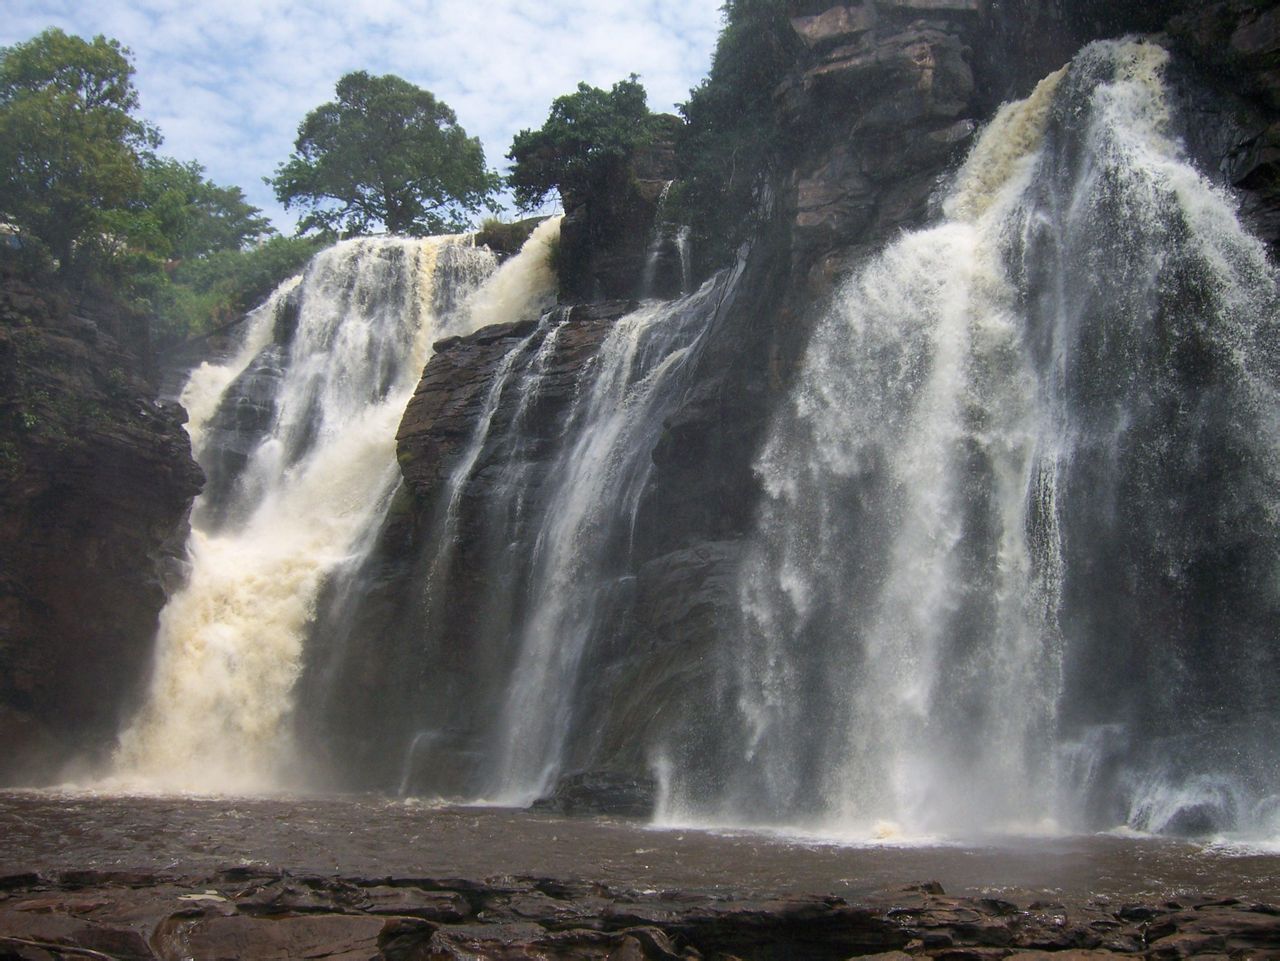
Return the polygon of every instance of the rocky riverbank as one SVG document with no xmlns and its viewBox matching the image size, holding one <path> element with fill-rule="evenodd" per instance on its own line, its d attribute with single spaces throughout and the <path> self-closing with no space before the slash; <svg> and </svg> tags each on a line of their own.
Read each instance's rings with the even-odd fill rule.
<svg viewBox="0 0 1280 961">
<path fill-rule="evenodd" d="M 1280 958 L 1280 905 L 1251 900 L 1183 898 L 1155 903 L 1012 901 L 987 897 L 949 897 L 936 882 L 915 884 L 853 901 L 840 897 L 722 898 L 619 889 L 595 883 L 540 877 L 445 878 L 294 875 L 268 867 L 236 867 L 201 876 L 84 870 L 0 876 L 0 960 L 33 961 L 67 957 L 140 961 L 194 959 L 452 959 L 587 959 L 643 961 L 874 957 L 883 961 L 928 957 L 940 961 L 1032 961 L 1137 956 L 1161 961 L 1191 957 Z"/>
<path fill-rule="evenodd" d="M 1100 951 L 1163 960 L 1196 956 L 1280 959 L 1280 856 L 1242 848 L 1127 836 L 1006 837 L 968 843 L 888 842 L 848 845 L 756 832 L 653 827 L 627 819 L 567 818 L 536 811 L 441 806 L 369 795 L 209 798 L 0 791 L 0 961 L 64 958 L 163 959 L 613 959 L 803 959 L 807 961 L 887 954 L 952 961 L 1032 961 L 1027 952 L 1052 952 L 1075 961 Z"/>
</svg>

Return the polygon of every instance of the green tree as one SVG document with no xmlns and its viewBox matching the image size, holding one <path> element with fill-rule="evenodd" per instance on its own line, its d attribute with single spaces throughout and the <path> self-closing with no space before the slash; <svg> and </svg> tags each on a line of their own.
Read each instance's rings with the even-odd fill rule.
<svg viewBox="0 0 1280 961">
<path fill-rule="evenodd" d="M 462 229 L 481 208 L 490 207 L 499 182 L 486 168 L 480 140 L 468 137 L 451 109 L 428 92 L 392 75 L 372 76 L 362 71 L 344 75 L 336 85 L 337 99 L 312 110 L 300 124 L 293 154 L 269 182 L 286 208 L 300 207 L 308 212 L 299 223 L 299 232 L 311 230 L 337 231 L 347 235 L 365 233 L 381 224 L 390 232 L 420 235 Z"/>
<path fill-rule="evenodd" d="M 56 262 L 60 287 L 86 289 L 123 306 L 140 344 L 146 342 L 148 325 L 164 339 L 180 338 L 231 317 L 257 302 L 315 251 L 311 242 L 262 241 L 275 231 L 237 187 L 222 187 L 206 179 L 201 164 L 156 156 L 159 133 L 133 115 L 138 105 L 127 49 L 101 35 L 90 42 L 52 28 L 29 41 L 0 50 L 0 219 L 20 234 L 23 265 L 39 275 Z"/>
<path fill-rule="evenodd" d="M 162 344 L 205 332 L 235 319 L 266 299 L 279 283 L 300 271 L 324 243 L 320 238 L 274 236 L 246 248 L 227 248 L 179 262 L 170 271 L 151 276 L 147 299 L 156 318 L 156 340 Z"/>
<path fill-rule="evenodd" d="M 158 145 L 158 133 L 132 115 L 138 104 L 127 48 L 100 35 L 90 42 L 51 28 L 27 42 L 0 49 L 0 216 L 18 230 L 29 250 L 45 251 L 55 259 L 64 280 L 118 254 L 122 241 L 112 230 L 128 220 L 123 211 L 140 195 L 143 174 L 138 151 Z"/>
<path fill-rule="evenodd" d="M 539 206 L 554 189 L 565 198 L 584 196 L 607 179 L 615 167 L 625 161 L 636 147 L 652 138 L 652 116 L 646 104 L 646 92 L 634 73 L 627 79 L 615 83 L 609 91 L 579 83 L 576 92 L 553 100 L 547 121 L 536 131 L 525 129 L 516 134 L 507 157 L 514 162 L 507 180 L 520 207 L 529 211 Z"/>
<path fill-rule="evenodd" d="M 185 261 L 215 252 L 241 249 L 275 232 L 259 209 L 248 203 L 240 187 L 222 187 L 206 179 L 204 168 L 197 162 L 182 162 L 174 159 L 148 155 L 143 162 L 141 194 L 138 201 L 139 211 L 150 219 L 157 252 L 171 259 Z"/>
<path fill-rule="evenodd" d="M 159 343 L 186 338 L 233 319 L 265 298 L 280 281 L 298 270 L 315 251 L 316 244 L 308 240 L 278 237 L 258 209 L 247 203 L 240 188 L 220 186 L 206 179 L 201 164 L 150 155 L 144 157 L 142 193 L 117 232 L 130 238 L 128 275 L 122 278 L 121 291 L 154 315 L 154 333 Z"/>
</svg>

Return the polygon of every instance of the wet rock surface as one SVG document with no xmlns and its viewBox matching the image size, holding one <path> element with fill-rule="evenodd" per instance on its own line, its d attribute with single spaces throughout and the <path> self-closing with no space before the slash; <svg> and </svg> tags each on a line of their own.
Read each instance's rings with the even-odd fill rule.
<svg viewBox="0 0 1280 961">
<path fill-rule="evenodd" d="M 570 774 L 560 778 L 551 796 L 535 801 L 533 809 L 568 815 L 612 815 L 628 817 L 645 818 L 652 816 L 657 787 L 653 778 L 636 776 L 625 773 L 608 771 L 588 771 Z"/>
<path fill-rule="evenodd" d="M 937 883 L 924 883 L 850 900 L 840 897 L 722 898 L 694 897 L 675 892 L 638 892 L 588 882 L 524 876 L 466 880 L 452 878 L 319 876 L 256 868 L 234 868 L 199 876 L 81 871 L 0 878 L 0 957 L 9 961 L 78 957 L 163 961 L 246 958 L 263 959 L 626 959 L 659 961 L 799 958 L 836 961 L 851 957 L 944 959 L 948 961 L 1076 961 L 1134 955 L 1159 961 L 1192 957 L 1280 958 L 1280 909 L 1269 903 L 1235 899 L 1183 899 L 1150 904 L 1021 902 L 985 897 L 948 897 Z"/>
</svg>

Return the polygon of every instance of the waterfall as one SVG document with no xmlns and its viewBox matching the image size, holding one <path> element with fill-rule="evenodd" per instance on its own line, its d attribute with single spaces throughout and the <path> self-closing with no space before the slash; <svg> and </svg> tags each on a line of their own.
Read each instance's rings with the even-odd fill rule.
<svg viewBox="0 0 1280 961">
<path fill-rule="evenodd" d="M 558 241 L 563 214 L 547 218 L 537 225 L 516 255 L 502 265 L 489 282 L 475 290 L 467 305 L 469 330 L 477 330 L 489 325 L 537 316 L 554 302 L 557 281 L 553 261 L 553 248 Z"/>
<path fill-rule="evenodd" d="M 630 548 L 631 530 L 665 418 L 682 396 L 680 376 L 723 295 L 728 278 L 720 275 L 692 296 L 668 303 L 650 303 L 617 320 L 600 347 L 570 419 L 552 475 L 556 480 L 547 496 L 543 522 L 531 547 L 529 596 L 518 637 L 518 649 L 488 761 L 485 796 L 500 803 L 524 805 L 545 794 L 564 769 L 572 738 L 583 735 L 575 721 L 580 674 L 594 644 L 598 646 Z"/>
<path fill-rule="evenodd" d="M 476 709 L 478 698 L 462 696 L 463 703 L 455 706 L 447 664 L 456 654 L 440 642 L 457 619 L 466 623 L 463 653 L 468 660 L 483 660 L 479 646 L 490 632 L 505 634 L 505 604 L 520 556 L 509 555 L 510 565 L 487 571 L 481 613 L 459 604 L 455 564 L 459 554 L 470 556 L 482 549 L 472 541 L 466 510 L 474 506 L 468 496 L 481 473 L 486 480 L 491 469 L 482 454 L 503 400 L 514 390 L 529 401 L 537 391 L 524 390 L 540 372 L 540 362 L 527 369 L 523 351 L 517 348 L 497 360 L 498 369 L 483 394 L 476 419 L 449 468 L 436 504 L 424 504 L 417 553 L 406 549 L 397 532 L 408 512 L 392 512 L 373 535 L 375 548 L 352 567 L 349 578 L 326 589 L 309 634 L 308 653 L 298 688 L 298 725 L 314 783 L 366 788 L 372 783 L 403 794 L 425 789 L 456 794 L 462 790 L 444 769 L 441 756 L 463 753 L 469 709 Z M 472 332 L 504 322 L 536 322 L 555 300 L 556 281 L 551 258 L 561 218 L 552 217 L 537 226 L 516 255 L 508 259 L 481 284 L 459 300 L 449 332 Z M 557 312 L 551 312 L 530 333 L 514 335 L 523 345 L 546 336 L 536 356 L 542 359 L 555 339 L 547 334 Z M 521 406 L 507 454 L 514 454 L 527 446 Z M 483 509 L 496 530 L 512 508 L 509 504 L 486 503 Z M 388 551 L 377 547 L 387 537 L 397 545 Z M 371 671 L 383 680 L 365 687 Z M 513 476 L 511 490 L 517 494 L 524 488 Z M 406 489 L 399 503 L 406 505 L 413 499 Z M 375 700 L 371 705 L 361 700 L 366 691 Z M 371 773 L 386 761 L 386 773 Z M 382 605 L 370 618 L 370 605 Z M 352 761 L 364 768 L 355 774 Z"/>
<path fill-rule="evenodd" d="M 663 186 L 656 203 L 652 233 L 646 252 L 637 294 L 640 299 L 677 297 L 690 293 L 691 264 L 690 237 L 691 232 L 688 226 L 672 224 L 667 220 L 667 206 L 673 182 L 668 180 Z"/>
<path fill-rule="evenodd" d="M 397 424 L 437 337 L 468 331 L 473 311 L 467 297 L 494 268 L 493 254 L 464 245 L 461 238 L 383 238 L 346 241 L 315 256 L 301 279 L 288 283 L 248 318 L 243 346 L 226 366 L 205 365 L 193 374 L 184 393 L 195 455 L 210 479 L 193 512 L 188 581 L 162 611 L 151 691 L 141 713 L 121 736 L 114 764 L 117 778 L 170 789 L 257 790 L 280 786 L 292 760 L 287 722 L 304 639 L 318 592 L 327 578 L 359 565 L 398 482 L 394 440 Z"/>
<path fill-rule="evenodd" d="M 1280 357 L 1277 279 L 1261 244 L 1240 226 L 1232 200 L 1184 157 L 1163 78 L 1169 54 L 1154 43 L 1094 43 L 1022 101 L 1002 108 L 955 179 L 939 225 L 903 237 L 854 272 L 819 322 L 794 385 L 756 465 L 766 496 L 740 577 L 741 637 L 724 645 L 713 740 L 664 750 L 664 820 L 787 824 L 853 837 L 1129 827 L 1165 832 L 1276 831 L 1280 794 L 1276 625 L 1280 623 Z"/>
</svg>

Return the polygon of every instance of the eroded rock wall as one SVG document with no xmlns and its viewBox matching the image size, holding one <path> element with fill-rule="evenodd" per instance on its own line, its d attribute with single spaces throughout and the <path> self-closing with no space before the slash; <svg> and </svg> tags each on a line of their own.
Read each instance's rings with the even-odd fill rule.
<svg viewBox="0 0 1280 961">
<path fill-rule="evenodd" d="M 96 759 L 110 746 L 119 723 L 147 678 L 155 627 L 167 584 L 178 581 L 188 508 L 203 482 L 176 409 L 155 404 L 153 386 L 139 375 L 139 360 L 103 331 L 106 323 L 6 276 L 0 286 L 0 733 L 0 783 L 41 783 L 58 776 L 68 761 Z"/>
</svg>

